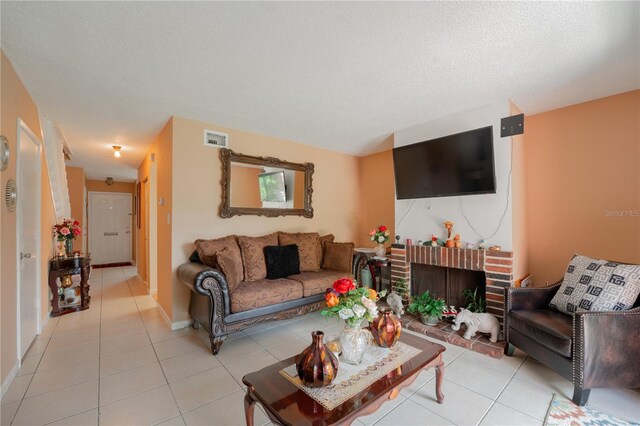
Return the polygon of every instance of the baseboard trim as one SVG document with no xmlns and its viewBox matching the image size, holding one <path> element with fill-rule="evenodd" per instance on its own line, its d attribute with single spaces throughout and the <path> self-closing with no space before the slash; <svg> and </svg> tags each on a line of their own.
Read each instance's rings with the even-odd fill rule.
<svg viewBox="0 0 640 426">
<path fill-rule="evenodd" d="M 9 388 L 15 378 L 20 367 L 20 364 L 18 359 L 16 359 L 16 360 L 6 379 L 4 381 L 1 386 L 0 395 L 0 399 L 4 398 L 5 394 Z"/>
<path fill-rule="evenodd" d="M 192 322 L 191 320 L 186 320 L 184 321 L 177 321 L 172 323 L 171 326 L 172 331 L 173 331 L 190 327 Z"/>
<path fill-rule="evenodd" d="M 161 315 L 165 321 L 165 322 L 171 329 L 172 323 L 172 321 L 171 320 L 160 304 L 156 302 L 156 305 L 159 310 L 161 314 Z"/>
<path fill-rule="evenodd" d="M 47 325 L 49 321 L 50 317 L 51 309 L 49 309 L 46 315 L 41 319 L 40 324 L 40 329 L 37 337 L 40 337 L 42 333 L 42 331 Z"/>
</svg>

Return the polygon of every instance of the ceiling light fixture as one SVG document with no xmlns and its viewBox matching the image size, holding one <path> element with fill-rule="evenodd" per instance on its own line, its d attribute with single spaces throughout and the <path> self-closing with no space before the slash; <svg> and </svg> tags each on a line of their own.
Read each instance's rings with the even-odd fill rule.
<svg viewBox="0 0 640 426">
<path fill-rule="evenodd" d="M 112 146 L 112 147 L 114 151 L 114 156 L 117 158 L 121 157 L 121 146 L 116 145 Z"/>
</svg>

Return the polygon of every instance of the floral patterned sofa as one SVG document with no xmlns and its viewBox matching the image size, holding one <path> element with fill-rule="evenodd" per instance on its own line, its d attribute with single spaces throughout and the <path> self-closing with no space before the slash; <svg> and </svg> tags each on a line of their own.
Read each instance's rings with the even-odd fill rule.
<svg viewBox="0 0 640 426">
<path fill-rule="evenodd" d="M 209 334 L 212 354 L 217 354 L 226 337 L 232 333 L 263 322 L 288 318 L 321 309 L 324 304 L 325 292 L 338 278 L 351 277 L 366 263 L 366 257 L 360 253 L 354 254 L 352 243 L 335 243 L 333 235 L 321 236 L 317 233 L 290 233 L 278 232 L 258 237 L 237 236 L 233 235 L 211 240 L 200 239 L 195 241 L 196 249 L 187 263 L 180 265 L 177 272 L 179 280 L 191 289 L 190 313 L 194 328 L 204 327 Z M 278 248 L 296 244 L 299 266 L 298 273 L 273 279 L 268 278 L 275 267 L 269 254 Z"/>
</svg>

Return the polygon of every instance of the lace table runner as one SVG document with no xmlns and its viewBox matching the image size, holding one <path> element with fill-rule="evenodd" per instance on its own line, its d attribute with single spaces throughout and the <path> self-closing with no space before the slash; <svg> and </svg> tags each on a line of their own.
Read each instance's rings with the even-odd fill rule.
<svg viewBox="0 0 640 426">
<path fill-rule="evenodd" d="M 392 348 L 388 349 L 370 345 L 364 356 L 362 363 L 358 365 L 351 365 L 344 362 L 340 359 L 339 369 L 335 380 L 331 385 L 321 388 L 311 388 L 304 385 L 298 377 L 295 364 L 280 370 L 280 374 L 328 410 L 332 410 L 368 387 L 375 382 L 420 353 L 421 350 L 401 342 L 397 342 Z"/>
</svg>

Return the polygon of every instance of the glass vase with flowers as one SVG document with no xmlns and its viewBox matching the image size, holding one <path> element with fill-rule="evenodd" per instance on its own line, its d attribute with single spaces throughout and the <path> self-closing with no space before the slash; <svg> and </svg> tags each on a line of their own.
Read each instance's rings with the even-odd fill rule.
<svg viewBox="0 0 640 426">
<path fill-rule="evenodd" d="M 81 235 L 81 227 L 78 221 L 71 218 L 65 219 L 60 223 L 53 226 L 53 230 L 54 236 L 58 242 L 64 244 L 64 250 L 67 257 L 73 256 L 73 240 Z"/>
<path fill-rule="evenodd" d="M 385 258 L 386 253 L 386 249 L 384 243 L 388 242 L 390 238 L 390 232 L 386 226 L 381 225 L 376 228 L 370 231 L 369 234 L 370 239 L 376 243 L 374 250 L 376 257 L 381 258 Z"/>
<path fill-rule="evenodd" d="M 325 296 L 327 307 L 320 313 L 324 316 L 333 317 L 337 316 L 344 320 L 346 325 L 340 337 L 343 361 L 352 364 L 360 364 L 369 343 L 369 333 L 361 327 L 364 320 L 371 322 L 378 314 L 378 309 L 376 303 L 386 292 L 379 293 L 372 289 L 364 287 L 357 287 L 353 280 L 349 278 L 342 278 L 334 282 L 332 288 L 328 289 Z"/>
</svg>

